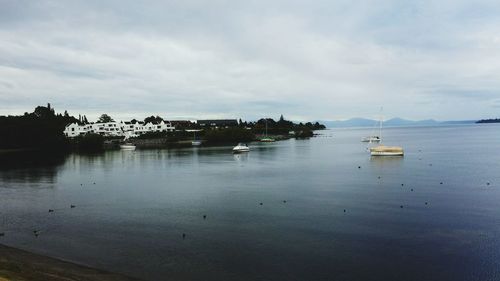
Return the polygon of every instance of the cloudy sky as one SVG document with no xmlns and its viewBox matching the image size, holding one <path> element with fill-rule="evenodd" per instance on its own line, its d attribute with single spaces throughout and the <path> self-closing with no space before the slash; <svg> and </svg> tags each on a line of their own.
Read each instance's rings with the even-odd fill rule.
<svg viewBox="0 0 500 281">
<path fill-rule="evenodd" d="M 57 111 L 66 109 L 72 114 L 86 114 L 92 119 L 105 112 L 119 119 L 157 114 L 168 118 L 239 117 L 250 120 L 262 116 L 278 117 L 280 113 L 293 120 L 333 120 L 354 117 L 375 117 L 382 105 L 385 116 L 421 119 L 453 120 L 500 117 L 500 2 L 496 0 L 413 0 L 328 0 L 322 1 L 264 0 L 260 1 L 212 0 L 203 1 L 185 0 L 131 1 L 77 0 L 46 1 L 0 0 L 0 114 L 19 114 L 32 110 L 37 105 L 51 102 Z"/>
</svg>

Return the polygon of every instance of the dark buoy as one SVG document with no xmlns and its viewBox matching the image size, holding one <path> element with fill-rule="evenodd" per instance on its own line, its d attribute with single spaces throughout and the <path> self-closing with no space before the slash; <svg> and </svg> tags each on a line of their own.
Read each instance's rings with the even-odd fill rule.
<svg viewBox="0 0 500 281">
<path fill-rule="evenodd" d="M 48 212 L 50 213 L 55 211 L 53 209 L 49 209 Z"/>
<path fill-rule="evenodd" d="M 429 164 L 429 166 L 432 166 L 432 164 Z"/>
<path fill-rule="evenodd" d="M 346 209 L 344 209 L 343 211 L 345 214 L 346 210 Z"/>
<path fill-rule="evenodd" d="M 285 200 L 283 200 L 283 203 L 287 203 L 287 201 Z"/>
<path fill-rule="evenodd" d="M 185 239 L 186 238 L 186 234 L 184 232 L 182 235 L 182 239 Z"/>
<path fill-rule="evenodd" d="M 260 201 L 259 205 L 263 205 L 262 201 L 261 203 Z"/>
<path fill-rule="evenodd" d="M 70 205 L 70 208 L 75 208 L 77 206 L 73 205 Z"/>
<path fill-rule="evenodd" d="M 413 191 L 413 189 L 410 190 Z"/>
<path fill-rule="evenodd" d="M 428 205 L 428 202 L 425 202 L 425 205 Z"/>
<path fill-rule="evenodd" d="M 358 169 L 361 169 L 361 166 L 358 166 Z"/>
<path fill-rule="evenodd" d="M 0 237 L 6 236 L 4 235 L 6 234 L 2 232 L 1 234 L 0 232 Z"/>
<path fill-rule="evenodd" d="M 93 182 L 94 185 L 97 183 Z"/>
<path fill-rule="evenodd" d="M 380 175 L 379 177 L 378 175 L 378 179 L 381 179 Z"/>
<path fill-rule="evenodd" d="M 37 237 L 39 236 L 39 231 L 38 230 L 34 230 L 33 232 L 36 238 Z"/>
<path fill-rule="evenodd" d="M 203 215 L 203 219 L 206 219 L 207 216 L 205 215 Z"/>
<path fill-rule="evenodd" d="M 400 208 L 403 208 L 403 205 L 400 205 Z"/>
<path fill-rule="evenodd" d="M 440 185 L 444 184 L 442 183 L 444 182 L 440 182 Z"/>
<path fill-rule="evenodd" d="M 403 182 L 401 185 L 402 186 L 404 186 Z"/>
<path fill-rule="evenodd" d="M 485 184 L 489 186 L 491 184 L 488 182 Z"/>
</svg>

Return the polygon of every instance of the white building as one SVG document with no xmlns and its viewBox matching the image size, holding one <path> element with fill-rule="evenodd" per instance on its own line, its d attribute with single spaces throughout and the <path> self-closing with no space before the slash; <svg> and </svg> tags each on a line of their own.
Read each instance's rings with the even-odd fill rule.
<svg viewBox="0 0 500 281">
<path fill-rule="evenodd" d="M 122 122 L 93 123 L 82 125 L 75 123 L 70 124 L 65 127 L 64 134 L 68 137 L 74 137 L 91 133 L 99 134 L 105 136 L 115 136 L 119 137 L 124 136 L 127 138 L 141 135 L 150 132 L 170 132 L 175 130 L 175 127 L 169 122 L 162 121 L 155 124 L 150 122 L 146 124 L 143 122 Z"/>
</svg>

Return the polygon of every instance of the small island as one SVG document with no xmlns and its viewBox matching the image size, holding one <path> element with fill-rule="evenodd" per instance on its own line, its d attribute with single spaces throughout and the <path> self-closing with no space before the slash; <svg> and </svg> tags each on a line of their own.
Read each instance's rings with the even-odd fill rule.
<svg viewBox="0 0 500 281">
<path fill-rule="evenodd" d="M 475 122 L 475 123 L 480 124 L 496 123 L 500 123 L 500 118 L 495 118 L 497 119 L 482 119 Z"/>
</svg>

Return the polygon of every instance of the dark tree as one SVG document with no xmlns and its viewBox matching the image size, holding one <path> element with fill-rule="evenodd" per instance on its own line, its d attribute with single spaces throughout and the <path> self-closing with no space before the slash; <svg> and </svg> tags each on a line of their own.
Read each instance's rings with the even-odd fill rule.
<svg viewBox="0 0 500 281">
<path fill-rule="evenodd" d="M 159 116 L 151 116 L 144 119 L 145 124 L 150 122 L 154 124 L 159 123 L 164 119 Z"/>
<path fill-rule="evenodd" d="M 102 114 L 99 118 L 97 122 L 102 123 L 114 122 L 114 121 L 110 116 L 106 114 Z"/>
</svg>

